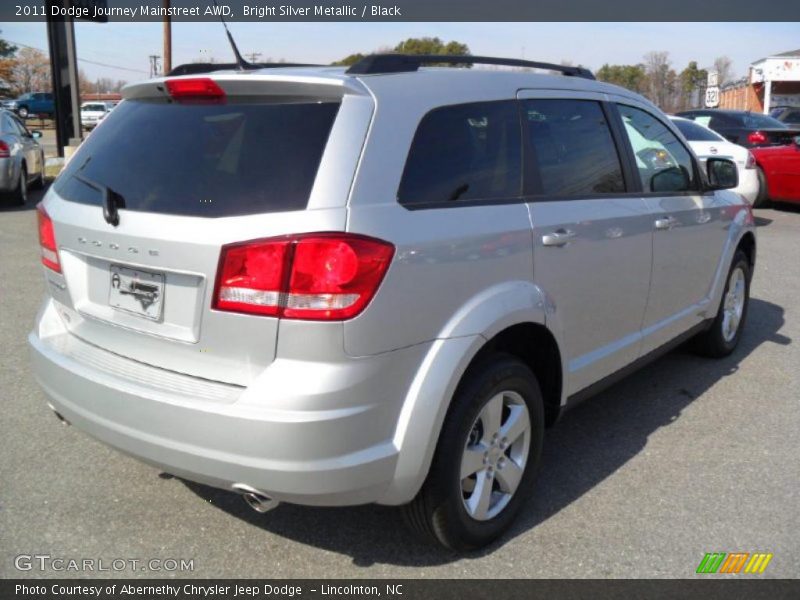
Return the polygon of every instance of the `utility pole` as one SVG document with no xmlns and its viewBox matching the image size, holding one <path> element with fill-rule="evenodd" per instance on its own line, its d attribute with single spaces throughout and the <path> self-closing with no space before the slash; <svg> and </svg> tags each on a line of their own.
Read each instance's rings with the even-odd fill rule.
<svg viewBox="0 0 800 600">
<path fill-rule="evenodd" d="M 162 58 L 158 55 L 149 55 L 150 65 L 150 77 L 156 77 L 160 74 L 159 67 L 159 59 Z"/>
<path fill-rule="evenodd" d="M 163 5 L 166 10 L 163 22 L 163 71 L 164 75 L 168 74 L 172 68 L 172 47 L 171 24 L 171 16 L 169 16 L 169 12 L 171 0 L 163 0 Z"/>
<path fill-rule="evenodd" d="M 47 19 L 47 30 L 53 91 L 55 103 L 56 139 L 59 156 L 70 156 L 82 139 L 82 131 L 80 115 L 80 94 L 73 19 L 71 16 L 61 17 L 54 16 L 77 3 L 73 0 L 45 0 Z M 106 6 L 106 0 L 80 0 L 88 14 L 92 14 L 92 7 Z M 94 18 L 82 16 L 76 19 L 106 23 L 108 17 L 100 16 Z"/>
<path fill-rule="evenodd" d="M 262 53 L 258 52 L 252 52 L 248 54 L 246 54 L 246 55 L 250 62 L 255 64 L 262 55 Z"/>
</svg>

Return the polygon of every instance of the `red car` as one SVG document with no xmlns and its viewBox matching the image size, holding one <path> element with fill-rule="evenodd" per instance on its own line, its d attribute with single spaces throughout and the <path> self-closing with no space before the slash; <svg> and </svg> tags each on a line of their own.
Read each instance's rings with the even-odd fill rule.
<svg viewBox="0 0 800 600">
<path fill-rule="evenodd" d="M 759 177 L 761 185 L 761 191 L 755 205 L 767 199 L 782 202 L 800 202 L 800 136 L 794 137 L 793 144 L 778 146 L 750 148 L 759 169 Z"/>
</svg>

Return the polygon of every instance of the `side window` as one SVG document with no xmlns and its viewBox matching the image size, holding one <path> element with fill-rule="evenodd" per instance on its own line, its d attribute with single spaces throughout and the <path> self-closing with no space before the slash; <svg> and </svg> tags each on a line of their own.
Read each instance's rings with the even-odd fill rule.
<svg viewBox="0 0 800 600">
<path fill-rule="evenodd" d="M 405 205 L 477 200 L 507 199 L 521 196 L 521 140 L 518 109 L 515 101 L 499 101 L 448 106 L 434 109 L 423 117 L 413 139 L 398 192 L 398 201 Z"/>
<path fill-rule="evenodd" d="M 625 105 L 618 105 L 622 120 L 635 157 L 643 188 L 647 192 L 685 192 L 699 189 L 698 182 L 694 169 L 693 161 L 690 153 L 664 123 L 645 111 Z"/>
<path fill-rule="evenodd" d="M 534 171 L 538 174 L 540 188 L 536 193 L 548 196 L 559 197 L 624 193 L 625 188 L 620 159 L 602 108 L 597 101 L 556 99 L 533 99 L 523 101 L 523 122 L 531 151 Z"/>
</svg>

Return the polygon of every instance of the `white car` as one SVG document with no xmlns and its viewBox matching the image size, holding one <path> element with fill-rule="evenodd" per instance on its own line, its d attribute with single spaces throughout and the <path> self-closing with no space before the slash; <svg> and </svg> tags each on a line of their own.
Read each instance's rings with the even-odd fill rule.
<svg viewBox="0 0 800 600">
<path fill-rule="evenodd" d="M 81 105 L 81 122 L 83 127 L 87 129 L 92 129 L 97 126 L 102 119 L 110 112 L 111 108 L 110 106 L 102 102 L 88 102 Z"/>
<path fill-rule="evenodd" d="M 728 141 L 716 132 L 695 121 L 675 116 L 669 117 L 684 136 L 702 164 L 710 157 L 725 158 L 732 160 L 736 163 L 739 175 L 739 185 L 732 190 L 743 196 L 749 204 L 753 205 L 760 192 L 760 185 L 754 156 L 748 149 Z"/>
</svg>

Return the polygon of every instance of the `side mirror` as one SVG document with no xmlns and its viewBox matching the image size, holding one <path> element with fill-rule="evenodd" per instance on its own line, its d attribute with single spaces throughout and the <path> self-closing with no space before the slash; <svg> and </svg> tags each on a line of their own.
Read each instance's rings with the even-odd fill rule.
<svg viewBox="0 0 800 600">
<path fill-rule="evenodd" d="M 680 167 L 674 166 L 662 170 L 653 175 L 650 181 L 651 192 L 658 192 L 665 193 L 686 191 L 690 185 L 690 180 L 688 175 L 684 169 Z"/>
<path fill-rule="evenodd" d="M 31 137 L 35 139 L 40 139 L 42 136 L 42 132 L 38 130 L 33 130 L 29 133 L 31 133 Z"/>
<path fill-rule="evenodd" d="M 708 158 L 706 162 L 706 167 L 708 180 L 712 189 L 730 189 L 738 186 L 738 171 L 734 162 L 730 160 L 722 158 Z"/>
</svg>

